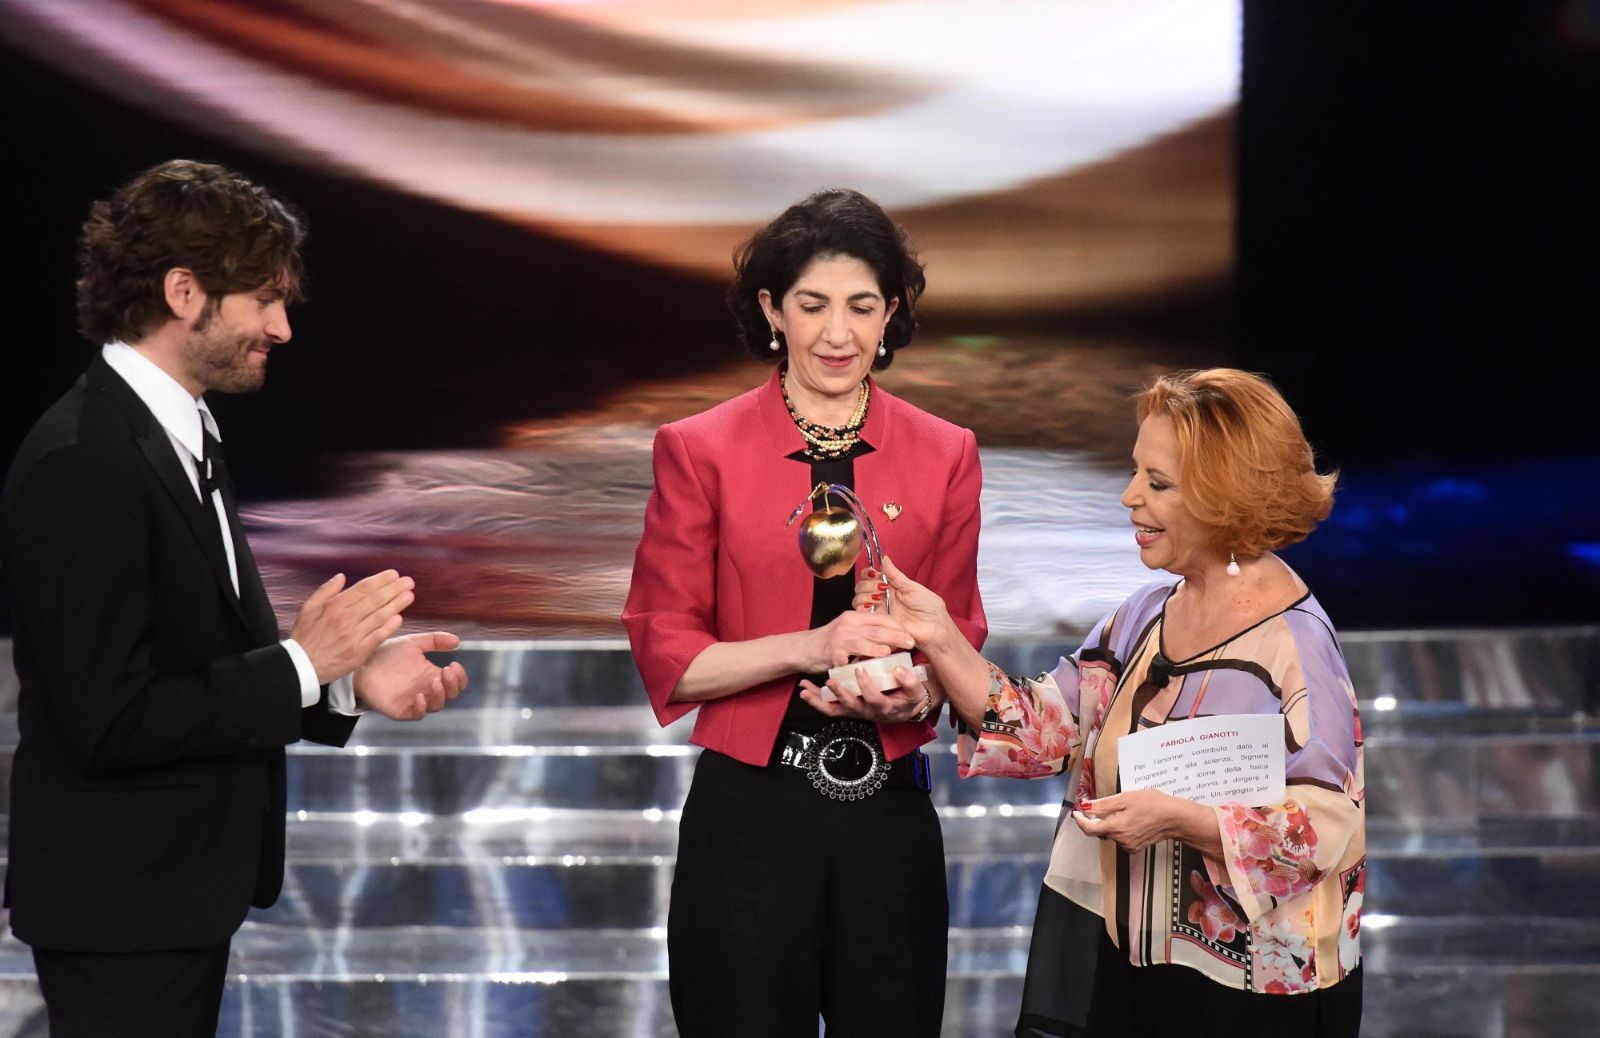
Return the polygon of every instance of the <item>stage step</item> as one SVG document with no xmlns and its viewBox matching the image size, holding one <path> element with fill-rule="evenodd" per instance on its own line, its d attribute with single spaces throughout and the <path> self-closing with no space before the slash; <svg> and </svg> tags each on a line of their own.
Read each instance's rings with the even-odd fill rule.
<svg viewBox="0 0 1600 1038">
<path fill-rule="evenodd" d="M 415 812 L 432 816 L 533 809 L 596 809 L 627 812 L 676 810 L 684 801 L 699 750 L 683 742 L 612 741 L 575 734 L 573 743 L 490 741 L 475 747 L 448 740 L 438 746 L 421 726 L 399 726 L 378 718 L 363 720 L 353 745 L 342 750 L 312 745 L 293 746 L 288 767 L 288 807 L 291 812 Z M 1396 733 L 1380 712 L 1364 716 L 1369 819 L 1396 818 L 1414 821 L 1524 816 L 1583 817 L 1600 811 L 1600 722 L 1588 717 L 1550 722 L 1515 711 L 1498 711 L 1493 715 L 1451 718 L 1440 728 L 1412 718 Z M 1060 804 L 1065 788 L 1061 780 L 957 779 L 952 747 L 933 746 L 935 805 L 984 812 L 1048 810 Z M 10 747 L 0 750 L 0 794 L 9 795 Z M 618 725 L 652 723 L 635 717 L 614 719 Z M 0 736 L 14 745 L 14 722 Z M 638 708 L 610 708 L 616 714 L 638 714 Z M 531 739 L 556 738 L 548 727 Z M 439 725 L 447 736 L 461 725 Z"/>
<path fill-rule="evenodd" d="M 403 927 L 362 930 L 325 930 L 251 920 L 237 936 L 219 1038 L 278 1038 L 283 1035 L 398 1038 L 525 1038 L 530 1035 L 674 1035 L 666 986 L 664 938 L 660 931 L 620 929 L 550 931 L 509 927 Z M 1592 1034 L 1592 989 L 1600 979 L 1600 935 L 1590 922 L 1503 916 L 1467 916 L 1419 921 L 1372 915 L 1365 935 L 1368 975 L 1363 1033 L 1371 1038 L 1484 1038 Z M 944 1037 L 969 1038 L 1009 1035 L 1017 1012 L 1028 941 L 1025 930 L 952 930 Z M 0 1018 L 12 1022 L 6 1038 L 44 1034 L 26 951 L 13 941 L 0 946 Z"/>
<path fill-rule="evenodd" d="M 1519 629 L 1345 632 L 1340 640 L 1363 706 L 1387 700 L 1405 708 L 1471 708 L 1548 711 L 1595 714 L 1600 701 L 1600 626 Z M 472 673 L 471 705 L 478 708 L 540 706 L 568 707 L 637 706 L 646 701 L 625 640 L 618 639 L 489 641 L 467 642 L 455 655 Z M 1069 635 L 1056 639 L 996 639 L 985 648 L 986 654 L 1009 672 L 1030 674 L 1053 668 L 1061 654 L 1075 649 L 1080 636 Z M 10 640 L 0 638 L 0 713 L 15 712 L 16 679 L 10 664 Z"/>
<path fill-rule="evenodd" d="M 677 812 L 653 815 L 557 810 L 489 823 L 401 816 L 318 815 L 290 821 L 287 877 L 279 905 L 257 917 L 288 925 L 366 930 L 419 923 L 451 927 L 509 926 L 546 930 L 600 928 L 664 928 L 676 846 Z M 1589 919 L 1600 930 L 1600 895 L 1592 881 L 1600 872 L 1600 820 L 1592 818 L 1440 825 L 1424 828 L 1376 823 L 1370 828 L 1366 907 L 1374 913 L 1419 918 L 1499 914 L 1511 902 L 1530 917 Z M 1043 816 L 981 817 L 947 811 L 943 820 L 952 926 L 997 929 L 1030 926 L 1047 862 L 1054 820 Z"/>
</svg>

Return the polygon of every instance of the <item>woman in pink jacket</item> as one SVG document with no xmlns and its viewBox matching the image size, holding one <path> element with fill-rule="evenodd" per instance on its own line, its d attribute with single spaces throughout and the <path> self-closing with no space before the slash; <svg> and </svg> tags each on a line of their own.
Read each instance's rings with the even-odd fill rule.
<svg viewBox="0 0 1600 1038">
<path fill-rule="evenodd" d="M 741 247 L 728 299 L 748 350 L 777 368 L 765 383 L 704 413 L 661 427 L 654 442 L 654 484 L 623 618 L 650 699 L 663 725 L 697 710 L 692 742 L 704 748 L 683 811 L 668 930 L 670 985 L 677 1026 L 684 1038 L 753 1034 L 815 1038 L 819 1013 L 831 1036 L 937 1036 L 942 1016 L 948 911 L 940 825 L 929 795 L 929 763 L 918 747 L 932 739 L 941 701 L 936 687 L 850 697 L 840 708 L 857 720 L 841 721 L 818 710 L 812 684 L 831 666 L 912 647 L 910 636 L 888 615 L 851 610 L 854 574 L 819 580 L 806 567 L 786 518 L 819 482 L 850 486 L 871 515 L 884 551 L 943 598 L 963 636 L 979 647 L 987 630 L 975 578 L 981 477 L 974 435 L 891 396 L 872 380 L 911 339 L 924 275 L 903 233 L 875 203 L 854 191 L 824 191 L 790 208 Z"/>
</svg>

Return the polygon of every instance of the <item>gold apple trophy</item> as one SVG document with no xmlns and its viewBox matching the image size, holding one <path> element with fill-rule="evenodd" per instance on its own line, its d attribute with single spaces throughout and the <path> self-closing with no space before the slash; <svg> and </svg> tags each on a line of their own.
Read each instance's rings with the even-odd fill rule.
<svg viewBox="0 0 1600 1038">
<path fill-rule="evenodd" d="M 864 548 L 869 567 L 882 571 L 882 549 L 869 512 L 849 486 L 819 482 L 789 516 L 785 527 L 792 526 L 808 507 L 821 498 L 823 507 L 811 510 L 799 527 L 799 546 L 806 564 L 819 579 L 829 579 L 851 572 Z M 880 692 L 897 687 L 893 673 L 895 667 L 904 667 L 925 681 L 927 677 L 926 666 L 913 666 L 911 654 L 903 651 L 876 658 L 858 658 L 828 671 L 828 678 L 859 694 L 855 670 L 865 668 L 871 686 Z M 825 684 L 819 691 L 823 699 L 831 701 L 837 697 Z M 843 501 L 843 507 L 832 503 L 833 497 Z M 885 606 L 890 592 L 885 591 Z"/>
</svg>

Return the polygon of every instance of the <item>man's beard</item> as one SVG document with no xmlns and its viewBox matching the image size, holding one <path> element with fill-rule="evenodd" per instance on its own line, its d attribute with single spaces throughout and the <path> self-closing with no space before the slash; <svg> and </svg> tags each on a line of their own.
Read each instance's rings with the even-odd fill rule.
<svg viewBox="0 0 1600 1038">
<path fill-rule="evenodd" d="M 198 322 L 190 335 L 189 359 L 192 373 L 206 389 L 230 393 L 246 393 L 261 389 L 265 379 L 265 368 L 252 365 L 249 351 L 254 347 L 266 347 L 271 344 L 263 337 L 252 337 L 225 327 L 220 323 L 206 319 Z"/>
</svg>

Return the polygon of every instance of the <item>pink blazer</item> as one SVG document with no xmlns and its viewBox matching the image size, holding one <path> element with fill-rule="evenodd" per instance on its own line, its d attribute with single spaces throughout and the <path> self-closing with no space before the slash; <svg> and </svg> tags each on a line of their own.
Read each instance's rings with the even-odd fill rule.
<svg viewBox="0 0 1600 1038">
<path fill-rule="evenodd" d="M 798 526 L 785 528 L 785 519 L 813 487 L 809 462 L 788 459 L 806 444 L 786 411 L 775 372 L 767 383 L 698 415 L 660 427 L 653 446 L 654 483 L 622 619 L 649 696 L 662 726 L 699 708 L 691 742 L 758 766 L 768 762 L 796 679 L 788 676 L 704 703 L 671 703 L 667 699 L 693 658 L 716 641 L 740 641 L 808 628 L 813 594 L 812 575 L 798 553 Z M 967 639 L 980 648 L 988 631 L 976 579 L 981 473 L 974 434 L 905 403 L 875 385 L 862 438 L 876 449 L 853 460 L 855 492 L 871 512 L 884 552 L 906 573 L 941 595 Z M 894 760 L 935 737 L 933 720 L 878 726 L 887 755 Z M 900 506 L 898 519 L 890 521 L 882 506 Z"/>
</svg>

